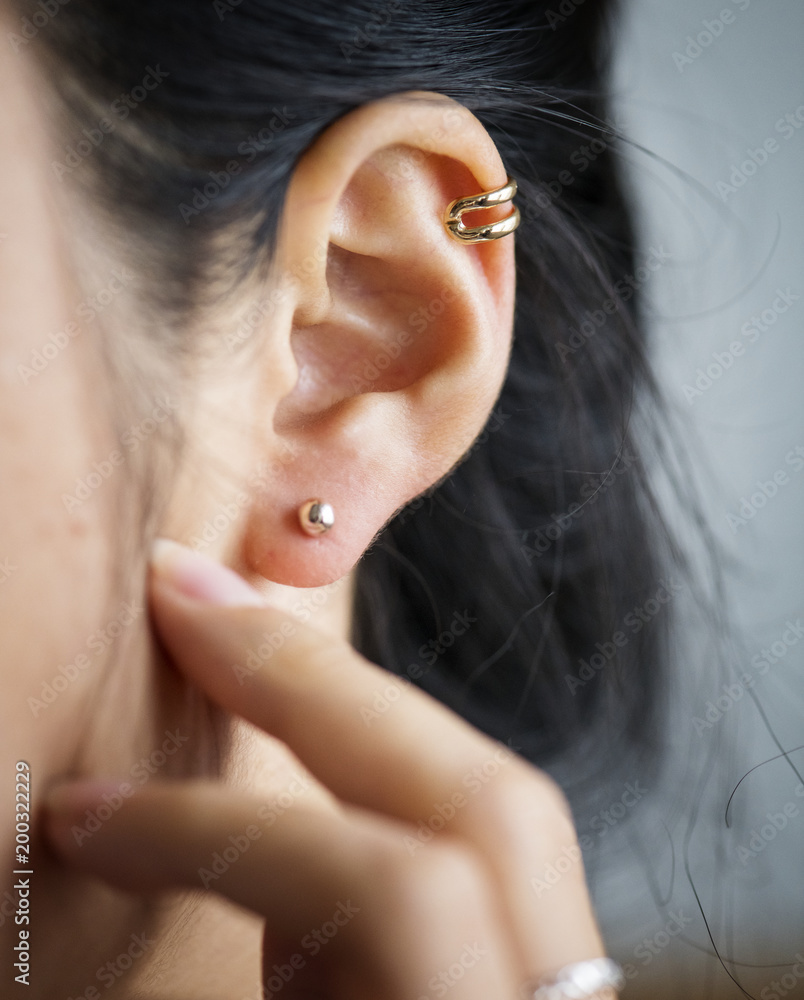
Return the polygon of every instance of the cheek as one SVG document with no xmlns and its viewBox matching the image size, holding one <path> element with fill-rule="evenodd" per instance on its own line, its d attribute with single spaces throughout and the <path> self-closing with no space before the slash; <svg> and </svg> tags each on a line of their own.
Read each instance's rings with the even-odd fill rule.
<svg viewBox="0 0 804 1000">
<path fill-rule="evenodd" d="M 63 500 L 110 450 L 109 408 L 98 361 L 97 330 L 87 329 L 56 351 L 60 331 L 76 318 L 80 301 L 72 274 L 73 256 L 63 238 L 40 116 L 23 84 L 21 67 L 0 64 L 0 224 L 4 237 L 0 245 L 0 639 L 2 678 L 0 709 L 0 797 L 5 804 L 13 799 L 13 761 L 27 759 L 34 780 L 65 766 L 87 719 L 83 710 L 100 679 L 102 659 L 92 655 L 85 669 L 73 673 L 77 656 L 88 653 L 87 640 L 107 611 L 109 582 L 107 540 L 115 485 L 111 480 L 70 513 Z M 37 711 L 46 684 L 50 685 L 52 700 Z M 33 368 L 35 351 L 42 360 Z"/>
<path fill-rule="evenodd" d="M 0 755 L 3 760 L 26 759 L 48 770 L 74 746 L 83 724 L 80 709 L 100 681 L 103 661 L 87 645 L 108 604 L 108 547 L 110 492 L 116 488 L 111 478 L 89 494 L 88 499 L 68 511 L 64 498 L 76 494 L 77 479 L 86 482 L 101 453 L 96 452 L 99 435 L 89 431 L 85 413 L 87 393 L 75 369 L 80 352 L 73 358 L 62 357 L 60 370 L 45 371 L 26 387 L 2 379 L 0 391 L 0 633 L 3 669 L 3 705 L 0 729 Z M 5 340 L 3 353 L 7 356 L 10 345 Z"/>
</svg>

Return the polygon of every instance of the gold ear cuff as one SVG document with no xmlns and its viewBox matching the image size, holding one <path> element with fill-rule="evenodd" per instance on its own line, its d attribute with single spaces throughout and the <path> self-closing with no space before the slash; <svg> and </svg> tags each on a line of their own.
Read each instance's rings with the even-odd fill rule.
<svg viewBox="0 0 804 1000">
<path fill-rule="evenodd" d="M 498 239 L 512 233 L 518 227 L 521 218 L 519 210 L 516 206 L 512 206 L 512 212 L 502 220 L 482 226 L 472 227 L 465 226 L 462 217 L 463 213 L 497 206 L 513 199 L 517 191 L 517 182 L 508 175 L 506 184 L 494 190 L 457 199 L 450 203 L 445 214 L 444 223 L 451 236 L 464 243 L 478 243 Z"/>
</svg>

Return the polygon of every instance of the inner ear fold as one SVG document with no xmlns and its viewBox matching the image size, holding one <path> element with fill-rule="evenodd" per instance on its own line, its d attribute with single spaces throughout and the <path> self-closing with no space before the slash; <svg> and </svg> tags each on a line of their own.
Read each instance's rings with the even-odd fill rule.
<svg viewBox="0 0 804 1000">
<path fill-rule="evenodd" d="M 298 421 L 327 411 L 342 401 L 363 392 L 393 392 L 413 386 L 444 359 L 445 345 L 432 326 L 458 294 L 448 281 L 433 281 L 424 268 L 400 267 L 397 262 L 369 256 L 330 245 L 326 273 L 330 304 L 325 322 L 294 325 L 290 339 L 299 374 L 297 385 L 278 407 L 274 427 L 279 433 Z"/>
<path fill-rule="evenodd" d="M 298 384 L 277 410 L 274 427 L 280 433 L 327 412 L 349 398 L 364 392 L 394 392 L 412 387 L 445 360 L 450 346 L 436 322 L 456 300 L 455 269 L 449 261 L 455 250 L 444 231 L 439 214 L 449 186 L 441 179 L 459 166 L 463 174 L 469 171 L 451 159 L 431 155 L 423 171 L 416 150 L 399 145 L 377 151 L 356 169 L 332 213 L 330 239 L 325 267 L 311 275 L 308 287 L 311 299 L 327 305 L 313 314 L 301 302 L 292 327 L 292 349 L 299 371 Z M 317 322 L 305 321 L 312 314 Z"/>
</svg>

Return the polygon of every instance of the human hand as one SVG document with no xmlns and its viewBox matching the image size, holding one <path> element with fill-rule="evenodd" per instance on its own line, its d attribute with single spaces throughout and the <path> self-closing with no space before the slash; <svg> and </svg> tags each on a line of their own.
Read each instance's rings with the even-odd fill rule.
<svg viewBox="0 0 804 1000">
<path fill-rule="evenodd" d="M 268 984 L 278 964 L 286 971 L 282 995 L 395 1000 L 450 996 L 450 1000 L 515 999 L 525 981 L 537 980 L 570 963 L 604 955 L 589 901 L 573 824 L 565 799 L 551 779 L 478 731 L 424 693 L 365 660 L 347 644 L 318 633 L 264 603 L 259 594 L 233 572 L 176 545 L 162 546 L 152 573 L 151 608 L 156 628 L 174 664 L 215 702 L 286 744 L 311 774 L 318 794 L 301 796 L 279 811 L 263 796 L 215 782 L 151 781 L 136 792 L 80 847 L 70 830 L 108 787 L 82 781 L 62 786 L 51 796 L 46 822 L 50 839 L 66 863 L 127 890 L 152 893 L 176 887 L 201 888 L 213 854 L 227 850 L 234 859 L 211 885 L 216 891 L 266 918 L 263 976 Z M 266 631 L 283 639 L 258 669 L 244 667 L 248 651 L 262 645 Z M 549 866 L 569 857 L 573 862 L 549 891 L 535 891 Z M 390 707 L 367 726 L 365 715 L 380 695 Z"/>
</svg>

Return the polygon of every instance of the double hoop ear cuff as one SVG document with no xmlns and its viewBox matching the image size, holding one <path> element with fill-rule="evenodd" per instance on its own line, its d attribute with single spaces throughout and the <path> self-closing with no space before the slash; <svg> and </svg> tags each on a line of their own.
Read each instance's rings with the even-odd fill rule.
<svg viewBox="0 0 804 1000">
<path fill-rule="evenodd" d="M 521 218 L 519 210 L 516 206 L 512 206 L 512 212 L 502 220 L 482 226 L 472 227 L 465 226 L 462 219 L 463 213 L 497 206 L 513 199 L 517 191 L 517 182 L 508 175 L 506 184 L 497 189 L 457 199 L 450 203 L 445 214 L 444 223 L 451 236 L 464 243 L 478 243 L 498 239 L 512 233 L 518 227 Z"/>
<path fill-rule="evenodd" d="M 310 536 L 320 535 L 328 531 L 334 525 L 334 512 L 331 505 L 318 499 L 310 499 L 299 508 L 299 519 L 302 530 Z"/>
</svg>

